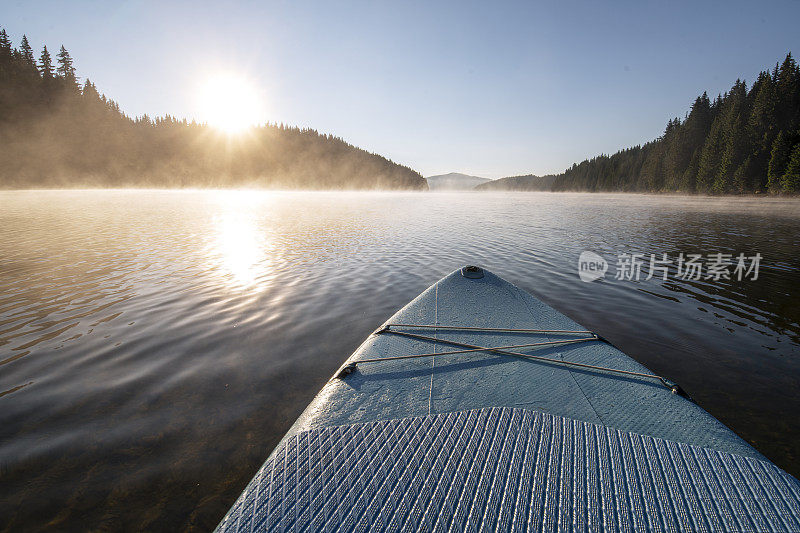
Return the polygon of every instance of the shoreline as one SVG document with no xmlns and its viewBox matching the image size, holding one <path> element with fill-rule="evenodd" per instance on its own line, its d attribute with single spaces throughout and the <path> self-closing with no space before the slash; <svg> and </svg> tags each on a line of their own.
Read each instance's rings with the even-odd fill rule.
<svg viewBox="0 0 800 533">
<path fill-rule="evenodd" d="M 668 198 L 747 199 L 759 199 L 782 200 L 800 199 L 800 194 L 781 193 L 777 194 L 762 193 L 732 194 L 722 194 L 716 195 L 696 193 L 666 192 L 610 191 L 543 191 L 521 190 L 447 190 L 397 189 L 354 189 L 340 188 L 328 189 L 294 188 L 242 187 L 157 187 L 147 186 L 107 187 L 77 186 L 71 187 L 0 188 L 0 192 L 43 192 L 62 191 L 66 192 L 93 191 L 184 191 L 191 192 L 214 191 L 247 192 L 285 192 L 328 193 L 332 192 L 351 193 L 417 193 L 450 194 L 527 194 L 584 195 L 645 196 Z"/>
</svg>

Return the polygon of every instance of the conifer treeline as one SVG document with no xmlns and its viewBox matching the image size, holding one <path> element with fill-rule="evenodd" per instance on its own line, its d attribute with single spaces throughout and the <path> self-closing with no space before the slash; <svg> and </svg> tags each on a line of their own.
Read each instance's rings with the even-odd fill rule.
<svg viewBox="0 0 800 533">
<path fill-rule="evenodd" d="M 46 46 L 36 59 L 26 35 L 15 49 L 4 31 L 0 32 L 0 188 L 24 188 L 69 186 L 156 187 L 211 186 L 215 187 L 246 186 L 340 189 L 425 189 L 428 185 L 419 173 L 351 145 L 339 138 L 309 130 L 272 124 L 255 128 L 251 134 L 233 140 L 207 126 L 167 116 L 153 119 L 147 116 L 131 118 L 122 113 L 118 104 L 102 95 L 90 80 L 80 85 L 70 53 L 62 45 L 54 60 Z"/>
<path fill-rule="evenodd" d="M 557 177 L 552 190 L 677 192 L 723 194 L 756 193 L 800 193 L 800 68 L 789 53 L 783 62 L 772 70 L 761 72 L 749 91 L 744 81 L 738 80 L 729 91 L 711 101 L 706 93 L 698 97 L 685 118 L 670 120 L 663 135 L 652 142 L 620 151 L 611 156 L 603 155 L 576 164 Z"/>
</svg>

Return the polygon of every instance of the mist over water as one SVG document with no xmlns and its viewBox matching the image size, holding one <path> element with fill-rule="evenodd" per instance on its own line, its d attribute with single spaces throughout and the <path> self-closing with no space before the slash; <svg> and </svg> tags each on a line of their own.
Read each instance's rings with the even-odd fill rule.
<svg viewBox="0 0 800 533">
<path fill-rule="evenodd" d="M 800 228 L 800 200 L 773 198 L 718 198 L 583 194 L 370 193 L 100 190 L 0 192 L 0 530 L 83 529 L 209 530 L 214 527 L 289 426 L 335 370 L 376 326 L 438 279 L 465 264 L 480 264 L 537 296 L 607 339 L 654 371 L 680 383 L 696 401 L 794 476 L 800 475 L 800 431 L 793 422 L 800 411 L 800 261 L 797 239 Z M 614 280 L 612 270 L 603 282 L 583 283 L 577 275 L 577 258 L 586 249 L 612 260 L 620 253 L 762 254 L 758 280 Z"/>
</svg>

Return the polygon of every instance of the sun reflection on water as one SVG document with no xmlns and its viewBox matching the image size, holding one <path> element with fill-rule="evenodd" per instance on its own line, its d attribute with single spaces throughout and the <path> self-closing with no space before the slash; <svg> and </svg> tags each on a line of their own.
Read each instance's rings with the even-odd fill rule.
<svg viewBox="0 0 800 533">
<path fill-rule="evenodd" d="M 270 207 L 243 194 L 225 195 L 223 209 L 213 217 L 213 239 L 210 244 L 210 254 L 213 259 L 213 268 L 219 270 L 222 278 L 232 288 L 258 291 L 264 288 L 264 278 L 269 275 L 275 262 L 276 246 L 273 238 L 268 229 L 270 225 L 263 220 L 264 211 Z"/>
</svg>

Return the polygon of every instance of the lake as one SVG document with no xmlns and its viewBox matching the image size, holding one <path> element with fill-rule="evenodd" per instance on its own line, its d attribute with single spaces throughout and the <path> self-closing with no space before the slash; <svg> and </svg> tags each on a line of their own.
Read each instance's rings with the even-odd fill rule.
<svg viewBox="0 0 800 533">
<path fill-rule="evenodd" d="M 724 198 L 536 193 L 392 193 L 114 190 L 110 191 L 0 191 L 0 530 L 74 529 L 207 530 L 214 528 L 276 443 L 335 370 L 378 325 L 439 278 L 466 264 L 479 264 L 523 288 L 604 337 L 655 372 L 678 382 L 698 403 L 790 473 L 800 477 L 800 225 L 800 200 L 756 197 Z M 710 254 L 761 255 L 758 271 L 740 279 L 683 279 L 673 267 L 646 280 L 650 255 L 675 259 L 681 254 Z M 591 250 L 609 261 L 605 279 L 586 284 L 578 277 L 578 256 Z M 621 254 L 644 254 L 640 279 L 615 279 Z"/>
</svg>

